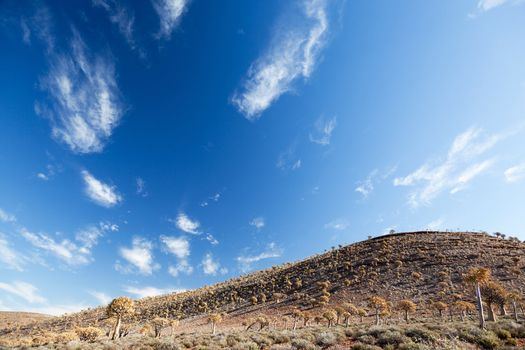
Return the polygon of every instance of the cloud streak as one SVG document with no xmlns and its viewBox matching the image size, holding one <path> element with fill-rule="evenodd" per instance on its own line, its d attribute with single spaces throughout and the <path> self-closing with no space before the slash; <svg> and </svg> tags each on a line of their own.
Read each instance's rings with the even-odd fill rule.
<svg viewBox="0 0 525 350">
<path fill-rule="evenodd" d="M 122 196 L 116 191 L 116 187 L 108 185 L 97 179 L 90 173 L 86 170 L 82 170 L 81 174 L 85 184 L 85 192 L 88 197 L 95 203 L 104 207 L 109 208 L 114 206 L 123 200 Z"/>
<path fill-rule="evenodd" d="M 307 80 L 311 75 L 314 69 L 321 51 L 325 45 L 329 26 L 327 11 L 327 0 L 305 0 L 300 3 L 300 18 L 292 24 L 276 31 L 273 38 L 272 43 L 265 53 L 254 62 L 249 69 L 242 87 L 234 93 L 231 101 L 248 120 L 255 120 L 283 94 L 291 90 L 294 82 L 299 79 Z M 287 15 L 287 20 L 292 17 Z"/>
<path fill-rule="evenodd" d="M 337 118 L 335 117 L 327 119 L 321 116 L 316 122 L 314 126 L 314 130 L 309 134 L 309 138 L 311 142 L 324 146 L 326 146 L 330 144 L 333 131 L 334 131 L 337 124 Z"/>
<path fill-rule="evenodd" d="M 38 290 L 36 287 L 29 283 L 21 281 L 15 281 L 11 283 L 0 282 L 0 290 L 4 291 L 17 296 L 21 298 L 30 303 L 45 303 L 46 299 L 42 296 L 38 294 Z"/>
<path fill-rule="evenodd" d="M 254 255 L 241 255 L 236 258 L 239 265 L 239 267 L 242 272 L 246 272 L 252 269 L 252 264 L 266 259 L 275 258 L 282 256 L 282 250 L 273 242 L 268 245 L 264 251 L 258 254 Z"/>
<path fill-rule="evenodd" d="M 394 186 L 406 186 L 417 187 L 409 195 L 409 204 L 413 207 L 418 207 L 422 205 L 429 205 L 439 195 L 445 191 L 454 194 L 466 188 L 470 182 L 490 168 L 495 162 L 495 158 L 490 158 L 480 159 L 499 142 L 511 134 L 501 134 L 483 135 L 482 130 L 477 128 L 470 128 L 456 137 L 450 147 L 447 155 L 444 160 L 433 162 L 428 161 L 413 172 L 406 176 L 395 178 L 393 182 Z"/>
<path fill-rule="evenodd" d="M 36 112 L 49 118 L 52 125 L 52 134 L 54 138 L 66 144 L 73 152 L 83 154 L 101 152 L 118 124 L 124 112 L 115 76 L 114 66 L 110 59 L 99 56 L 92 56 L 77 32 L 73 30 L 73 38 L 68 52 L 60 54 L 50 53 L 50 69 L 47 75 L 41 81 L 41 85 L 51 98 L 50 106 L 36 103 L 35 108 Z"/>
<path fill-rule="evenodd" d="M 190 0 L 153 0 L 152 2 L 155 9 L 159 17 L 160 21 L 159 38 L 170 39 L 172 33 L 179 23 L 183 15 L 187 10 Z"/>
</svg>

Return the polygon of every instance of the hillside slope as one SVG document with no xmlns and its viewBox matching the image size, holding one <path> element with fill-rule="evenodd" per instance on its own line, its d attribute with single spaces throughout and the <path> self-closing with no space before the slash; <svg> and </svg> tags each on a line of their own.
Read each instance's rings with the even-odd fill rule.
<svg viewBox="0 0 525 350">
<path fill-rule="evenodd" d="M 203 325 L 205 320 L 200 316 L 213 312 L 225 312 L 227 324 L 238 324 L 247 317 L 261 313 L 274 316 L 286 314 L 294 307 L 309 310 L 318 308 L 323 290 L 329 292 L 328 306 L 335 306 L 347 301 L 359 306 L 365 306 L 365 300 L 372 295 L 378 295 L 392 302 L 409 298 L 418 304 L 418 313 L 423 316 L 432 312 L 431 303 L 437 300 L 448 302 L 460 296 L 466 300 L 472 300 L 471 288 L 463 284 L 462 275 L 469 267 L 480 266 L 490 268 L 495 279 L 507 288 L 524 292 L 525 280 L 525 244 L 515 239 L 503 239 L 480 233 L 466 232 L 412 232 L 378 237 L 346 246 L 294 263 L 286 264 L 192 291 L 136 300 L 136 314 L 126 323 L 138 326 L 157 317 L 185 319 L 182 324 Z M 78 326 L 96 325 L 106 327 L 106 318 L 104 306 L 78 313 L 42 321 L 18 328 L 17 335 L 38 331 L 60 331 Z M 12 327 L 0 331 L 0 336 L 14 335 Z"/>
</svg>

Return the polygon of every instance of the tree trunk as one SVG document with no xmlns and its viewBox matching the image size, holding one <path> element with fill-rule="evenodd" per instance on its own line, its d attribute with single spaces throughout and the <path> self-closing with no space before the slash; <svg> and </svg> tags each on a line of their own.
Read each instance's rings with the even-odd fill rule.
<svg viewBox="0 0 525 350">
<path fill-rule="evenodd" d="M 465 311 L 463 310 L 461 310 L 460 315 L 461 320 L 463 323 L 465 316 Z"/>
<path fill-rule="evenodd" d="M 497 317 L 496 314 L 493 309 L 493 304 L 491 303 L 487 303 L 488 317 L 488 321 L 492 321 L 493 322 L 497 321 Z"/>
<path fill-rule="evenodd" d="M 363 323 L 363 316 L 360 316 L 360 323 Z"/>
<path fill-rule="evenodd" d="M 500 311 L 500 316 L 507 316 L 507 311 L 505 307 L 505 303 L 504 305 L 503 303 L 499 305 Z"/>
<path fill-rule="evenodd" d="M 212 333 L 214 336 L 216 329 L 216 325 L 214 321 L 212 324 Z"/>
<path fill-rule="evenodd" d="M 480 328 L 485 329 L 485 321 L 481 294 L 480 287 L 479 283 L 476 283 L 476 293 L 477 305 L 479 314 Z"/>
<path fill-rule="evenodd" d="M 345 327 L 348 327 L 349 325 L 350 318 L 348 316 L 345 321 Z"/>
<path fill-rule="evenodd" d="M 409 322 L 409 317 L 408 310 L 405 310 L 405 313 L 404 318 L 407 323 Z"/>
<path fill-rule="evenodd" d="M 294 320 L 293 326 L 293 330 L 295 331 L 297 326 L 297 320 Z"/>
<path fill-rule="evenodd" d="M 379 309 L 376 309 L 375 316 L 375 325 L 379 325 L 380 321 L 379 314 Z"/>
<path fill-rule="evenodd" d="M 117 318 L 117 321 L 114 328 L 113 333 L 112 340 L 117 340 L 120 334 L 121 321 L 121 317 L 119 315 Z"/>
<path fill-rule="evenodd" d="M 516 322 L 520 321 L 518 319 L 518 314 L 517 310 L 516 301 L 513 300 L 512 302 L 513 310 L 514 318 Z"/>
<path fill-rule="evenodd" d="M 439 317 L 442 318 L 442 310 L 440 309 L 438 310 L 439 314 Z"/>
</svg>

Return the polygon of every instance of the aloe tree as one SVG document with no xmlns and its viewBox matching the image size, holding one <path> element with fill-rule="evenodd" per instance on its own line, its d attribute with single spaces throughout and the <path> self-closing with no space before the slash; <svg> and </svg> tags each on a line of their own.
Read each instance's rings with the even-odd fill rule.
<svg viewBox="0 0 525 350">
<path fill-rule="evenodd" d="M 472 284 L 475 288 L 476 302 L 479 315 L 479 324 L 480 328 L 485 329 L 485 318 L 483 308 L 481 290 L 481 285 L 483 285 L 489 281 L 491 276 L 490 270 L 486 268 L 479 267 L 477 268 L 470 268 L 464 277 L 465 282 Z"/>
<path fill-rule="evenodd" d="M 375 310 L 375 324 L 379 326 L 381 312 L 387 309 L 388 307 L 386 300 L 378 296 L 373 296 L 368 299 L 368 305 L 370 308 Z"/>
<path fill-rule="evenodd" d="M 412 313 L 416 311 L 416 304 L 413 302 L 409 300 L 401 300 L 398 304 L 398 308 L 404 312 L 404 318 L 407 323 L 409 322 L 409 313 Z"/>
<path fill-rule="evenodd" d="M 122 322 L 122 318 L 127 315 L 132 315 L 134 312 L 134 304 L 133 300 L 127 297 L 119 297 L 114 299 L 106 308 L 106 312 L 109 317 L 116 317 L 116 322 L 113 330 L 112 339 L 113 340 L 117 339 L 120 335 L 120 329 Z"/>
</svg>

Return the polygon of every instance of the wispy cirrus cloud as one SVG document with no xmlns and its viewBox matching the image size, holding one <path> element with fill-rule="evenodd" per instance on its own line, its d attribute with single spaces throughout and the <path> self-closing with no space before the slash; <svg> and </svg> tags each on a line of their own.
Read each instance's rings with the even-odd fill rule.
<svg viewBox="0 0 525 350">
<path fill-rule="evenodd" d="M 165 288 L 159 288 L 150 286 L 140 287 L 126 286 L 123 288 L 126 293 L 132 294 L 138 298 L 141 298 L 157 296 L 175 292 L 178 293 L 186 291 L 185 289 L 169 288 L 171 287 Z"/>
<path fill-rule="evenodd" d="M 51 254 L 70 265 L 83 265 L 88 264 L 91 260 L 90 248 L 80 246 L 68 239 L 65 239 L 58 241 L 48 235 L 41 233 L 33 233 L 23 228 L 20 233 L 29 243 L 35 247 Z"/>
<path fill-rule="evenodd" d="M 2 234 L 0 234 L 0 261 L 4 267 L 19 271 L 23 271 L 23 260 L 22 256 L 11 248 L 9 242 L 3 238 Z"/>
<path fill-rule="evenodd" d="M 120 247 L 119 252 L 120 256 L 126 260 L 130 265 L 125 266 L 118 262 L 115 265 L 116 270 L 121 272 L 128 273 L 136 271 L 137 272 L 144 275 L 151 275 L 156 270 L 160 268 L 159 264 L 155 263 L 153 253 L 153 244 L 144 238 L 140 237 L 134 237 L 132 241 L 132 247 Z"/>
<path fill-rule="evenodd" d="M 13 281 L 12 283 L 8 283 L 0 282 L 0 290 L 4 291 L 17 296 L 21 298 L 30 303 L 45 303 L 46 299 L 38 293 L 38 288 L 29 283 L 21 281 Z"/>
<path fill-rule="evenodd" d="M 249 223 L 250 225 L 254 227 L 258 230 L 261 230 L 266 224 L 265 218 L 261 216 L 260 216 L 252 219 Z"/>
<path fill-rule="evenodd" d="M 93 296 L 101 305 L 106 305 L 110 303 L 112 299 L 113 298 L 103 292 L 97 291 L 90 291 L 89 294 Z"/>
<path fill-rule="evenodd" d="M 0 222 L 11 223 L 12 223 L 16 222 L 16 216 L 7 212 L 1 208 L 0 209 Z"/>
<path fill-rule="evenodd" d="M 252 121 L 258 119 L 263 112 L 283 94 L 291 90 L 294 82 L 301 78 L 306 80 L 311 76 L 319 57 L 321 51 L 326 43 L 329 24 L 327 11 L 328 1 L 324 0 L 304 0 L 299 2 L 299 13 L 297 18 L 293 15 L 286 16 L 287 23 L 280 26 L 274 34 L 270 46 L 263 55 L 254 62 L 249 69 L 242 87 L 234 93 L 231 101 L 246 118 Z"/>
<path fill-rule="evenodd" d="M 509 183 L 513 183 L 518 182 L 523 179 L 525 178 L 525 163 L 521 163 L 521 164 L 516 165 L 509 168 L 504 171 L 505 180 Z"/>
<path fill-rule="evenodd" d="M 82 170 L 81 174 L 85 184 L 85 192 L 88 197 L 94 202 L 99 205 L 109 208 L 114 206 L 123 200 L 122 196 L 117 192 L 116 187 L 104 183 L 96 178 L 90 173 L 86 170 Z"/>
<path fill-rule="evenodd" d="M 341 218 L 332 221 L 324 225 L 325 230 L 326 229 L 339 230 L 339 231 L 344 230 L 349 227 L 350 224 L 347 219 Z"/>
<path fill-rule="evenodd" d="M 282 249 L 277 246 L 273 241 L 272 243 L 268 244 L 264 251 L 258 254 L 252 255 L 248 255 L 244 254 L 237 257 L 236 259 L 239 265 L 239 267 L 242 272 L 246 272 L 252 269 L 252 264 L 256 263 L 262 260 L 280 257 L 282 254 Z"/>
<path fill-rule="evenodd" d="M 276 167 L 280 169 L 285 172 L 292 170 L 298 170 L 302 166 L 302 162 L 300 158 L 296 154 L 296 146 L 297 145 L 293 144 L 284 151 L 279 154 L 276 164 Z"/>
<path fill-rule="evenodd" d="M 133 12 L 117 0 L 92 0 L 92 4 L 97 7 L 103 8 L 106 12 L 111 23 L 117 26 L 119 31 L 126 41 L 132 50 L 139 49 L 138 48 L 134 34 L 134 27 L 135 17 Z M 140 56 L 144 55 L 144 51 L 139 50 Z"/>
<path fill-rule="evenodd" d="M 74 241 L 67 239 L 63 239 L 59 241 L 48 235 L 43 233 L 33 233 L 24 228 L 20 232 L 25 239 L 35 247 L 46 252 L 50 253 L 61 260 L 72 266 L 85 265 L 93 261 L 92 254 L 92 250 L 98 243 L 99 238 L 103 236 L 106 232 L 114 231 L 118 231 L 118 225 L 102 222 L 97 225 L 89 225 L 77 231 Z"/>
<path fill-rule="evenodd" d="M 486 152 L 493 148 L 497 143 L 511 135 L 511 133 L 504 133 L 488 135 L 484 135 L 482 129 L 476 128 L 470 128 L 456 137 L 449 149 L 447 156 L 442 160 L 432 162 L 428 161 L 413 172 L 406 176 L 395 178 L 393 182 L 394 186 L 412 186 L 417 188 L 409 194 L 409 204 L 413 207 L 418 207 L 422 205 L 429 205 L 433 199 L 445 191 L 454 194 L 466 188 L 471 181 L 490 168 L 495 163 L 495 158 L 489 158 L 485 157 Z"/>
<path fill-rule="evenodd" d="M 367 177 L 363 180 L 358 182 L 356 187 L 355 187 L 354 191 L 361 194 L 362 198 L 364 199 L 368 198 L 370 194 L 374 191 L 376 185 L 380 184 L 391 176 L 396 172 L 398 166 L 392 166 L 381 172 L 377 169 L 372 170 Z"/>
<path fill-rule="evenodd" d="M 175 224 L 177 228 L 178 228 L 184 232 L 192 234 L 200 234 L 199 227 L 200 229 L 200 224 L 197 220 L 193 220 L 189 218 L 186 214 L 181 212 L 174 221 Z"/>
<path fill-rule="evenodd" d="M 102 151 L 124 113 L 124 109 L 115 75 L 114 65 L 110 58 L 97 55 L 92 55 L 78 33 L 73 29 L 73 37 L 71 41 L 69 50 L 62 53 L 49 53 L 49 59 L 50 69 L 47 75 L 41 79 L 41 86 L 48 94 L 50 98 L 50 104 L 35 103 L 35 111 L 49 119 L 52 127 L 52 134 L 54 138 L 66 144 L 73 152 L 82 154 L 93 153 Z"/>
<path fill-rule="evenodd" d="M 153 5 L 159 17 L 160 23 L 159 38 L 170 39 L 172 33 L 179 23 L 183 15 L 187 10 L 190 0 L 152 0 Z"/>
<path fill-rule="evenodd" d="M 147 197 L 148 195 L 148 193 L 146 189 L 146 185 L 145 181 L 141 177 L 137 177 L 136 180 L 136 194 L 137 194 L 143 197 Z"/>
<path fill-rule="evenodd" d="M 332 134 L 337 124 L 337 117 L 329 118 L 321 117 L 315 122 L 313 131 L 309 133 L 309 138 L 311 142 L 324 146 L 329 145 L 331 141 Z"/>
</svg>

